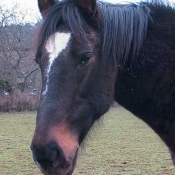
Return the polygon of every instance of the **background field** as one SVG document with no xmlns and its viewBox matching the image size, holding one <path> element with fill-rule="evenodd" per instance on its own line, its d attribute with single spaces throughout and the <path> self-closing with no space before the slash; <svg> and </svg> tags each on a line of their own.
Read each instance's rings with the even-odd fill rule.
<svg viewBox="0 0 175 175">
<path fill-rule="evenodd" d="M 82 148 L 79 154 L 79 160 L 74 175 L 168 175 L 175 175 L 175 169 L 172 164 L 168 150 L 162 142 L 146 124 L 139 120 L 127 111 L 120 107 L 113 108 L 93 127 Z M 0 175 L 39 175 L 41 174 L 33 161 L 29 147 L 35 126 L 35 113 L 7 114 L 1 114 L 0 115 Z"/>
</svg>

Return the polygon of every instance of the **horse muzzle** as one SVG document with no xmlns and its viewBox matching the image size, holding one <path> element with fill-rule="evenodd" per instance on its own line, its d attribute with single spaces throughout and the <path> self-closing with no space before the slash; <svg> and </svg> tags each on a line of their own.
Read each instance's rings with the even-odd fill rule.
<svg viewBox="0 0 175 175">
<path fill-rule="evenodd" d="M 74 153 L 73 153 L 68 156 L 65 154 L 63 149 L 55 142 L 51 142 L 44 146 L 36 144 L 33 142 L 32 141 L 31 147 L 33 158 L 35 162 L 38 166 L 41 172 L 46 175 L 71 175 L 73 172 L 76 164 L 78 152 L 78 148 L 76 149 Z"/>
</svg>

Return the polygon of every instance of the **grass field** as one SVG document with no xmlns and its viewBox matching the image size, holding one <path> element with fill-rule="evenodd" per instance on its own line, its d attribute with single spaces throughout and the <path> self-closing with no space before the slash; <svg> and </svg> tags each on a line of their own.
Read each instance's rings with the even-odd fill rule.
<svg viewBox="0 0 175 175">
<path fill-rule="evenodd" d="M 77 166 L 74 175 L 168 175 L 175 175 L 175 169 L 172 164 L 168 150 L 162 142 L 146 124 L 139 120 L 127 111 L 120 107 L 117 108 L 113 108 L 103 117 L 101 121 L 96 124 L 87 138 L 83 147 L 80 152 Z M 0 175 L 40 175 L 41 173 L 35 165 L 32 159 L 31 153 L 29 148 L 35 125 L 35 113 L 7 114 L 1 114 L 0 115 Z"/>
</svg>

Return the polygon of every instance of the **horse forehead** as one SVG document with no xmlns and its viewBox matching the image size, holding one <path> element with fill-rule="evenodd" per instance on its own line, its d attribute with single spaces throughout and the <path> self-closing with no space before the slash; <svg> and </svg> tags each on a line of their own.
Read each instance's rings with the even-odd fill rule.
<svg viewBox="0 0 175 175">
<path fill-rule="evenodd" d="M 53 65 L 55 60 L 60 54 L 68 45 L 71 37 L 71 33 L 68 33 L 58 32 L 54 34 L 49 37 L 46 43 L 45 48 L 49 54 L 49 58 L 48 65 L 46 71 L 46 80 L 47 78 L 45 90 L 43 91 L 42 95 L 46 95 L 47 91 L 48 91 L 48 87 L 50 79 L 49 76 L 51 69 L 52 65 Z"/>
<path fill-rule="evenodd" d="M 49 58 L 50 56 L 49 62 L 51 62 L 52 63 L 57 56 L 66 48 L 69 42 L 71 35 L 70 33 L 57 32 L 57 33 L 51 35 L 48 39 L 46 43 L 46 46 L 45 47 L 48 53 L 49 53 Z"/>
</svg>

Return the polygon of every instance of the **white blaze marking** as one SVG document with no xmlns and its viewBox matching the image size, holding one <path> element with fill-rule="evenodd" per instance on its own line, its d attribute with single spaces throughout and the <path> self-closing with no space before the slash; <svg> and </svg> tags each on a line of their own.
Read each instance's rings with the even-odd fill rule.
<svg viewBox="0 0 175 175">
<path fill-rule="evenodd" d="M 47 42 L 46 41 L 46 45 L 45 47 L 47 51 L 49 54 L 49 60 L 48 67 L 46 73 L 46 78 L 47 78 L 45 90 L 43 91 L 42 95 L 46 95 L 48 89 L 49 79 L 49 75 L 51 68 L 51 67 L 53 64 L 55 60 L 59 55 L 67 46 L 69 42 L 71 34 L 69 33 L 62 33 L 58 32 L 50 36 Z"/>
</svg>

